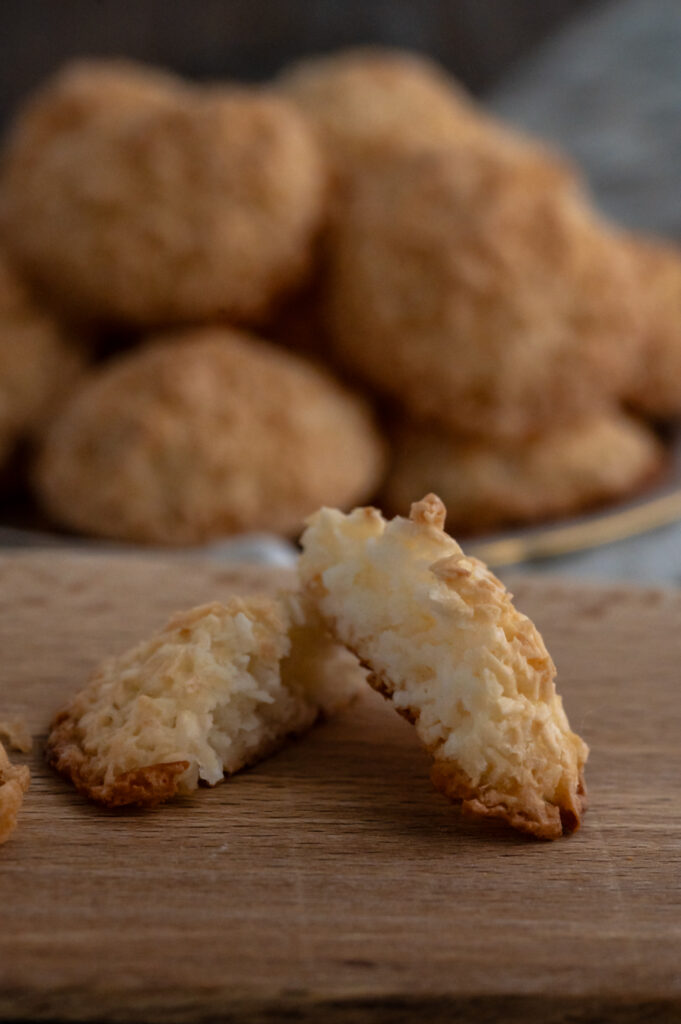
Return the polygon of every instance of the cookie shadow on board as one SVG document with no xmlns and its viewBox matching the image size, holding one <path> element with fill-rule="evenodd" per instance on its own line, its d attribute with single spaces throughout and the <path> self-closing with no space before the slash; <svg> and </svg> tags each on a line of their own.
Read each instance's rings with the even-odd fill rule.
<svg viewBox="0 0 681 1024">
<path fill-rule="evenodd" d="M 354 705 L 283 750 L 273 758 L 249 770 L 254 776 L 270 771 L 278 784 L 294 788 L 298 785 L 308 790 L 312 779 L 317 783 L 311 801 L 325 800 L 325 818 L 328 822 L 328 805 L 339 804 L 339 826 L 347 824 L 348 816 L 361 827 L 370 822 L 373 830 L 379 829 L 394 838 L 397 833 L 406 839 L 417 835 L 456 854 L 456 843 L 469 837 L 476 842 L 516 846 L 534 842 L 501 822 L 488 819 L 472 819 L 434 789 L 429 776 L 432 759 L 422 747 L 412 727 L 375 693 L 361 696 Z"/>
</svg>

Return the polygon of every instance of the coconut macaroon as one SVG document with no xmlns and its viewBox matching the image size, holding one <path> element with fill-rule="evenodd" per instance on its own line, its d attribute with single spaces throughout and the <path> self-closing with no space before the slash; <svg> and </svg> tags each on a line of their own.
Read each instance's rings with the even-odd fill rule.
<svg viewBox="0 0 681 1024">
<path fill-rule="evenodd" d="M 82 371 L 83 363 L 82 355 L 62 327 L 31 295 L 4 255 L 0 251 L 0 462 L 10 455 L 17 441 L 38 433 L 74 387 Z"/>
<path fill-rule="evenodd" d="M 287 69 L 274 84 L 276 89 L 297 104 L 315 127 L 323 147 L 338 170 L 356 168 L 377 145 L 398 141 L 431 142 L 448 138 L 455 129 L 476 136 L 482 129 L 473 103 L 445 72 L 427 58 L 396 50 L 367 47 L 347 50 L 330 55 L 305 59 Z"/>
<path fill-rule="evenodd" d="M 521 443 L 493 443 L 461 438 L 414 423 L 402 425 L 393 438 L 392 464 L 383 491 L 385 506 L 394 512 L 405 512 L 418 496 L 433 490 L 447 506 L 449 527 L 455 532 L 473 533 L 498 527 L 565 516 L 631 494 L 649 482 L 661 471 L 665 457 L 663 445 L 646 425 L 614 409 Z"/>
<path fill-rule="evenodd" d="M 644 414 L 660 419 L 678 416 L 681 411 L 681 248 L 659 241 L 631 238 L 630 249 L 634 260 L 642 302 L 645 310 L 640 365 L 627 397 L 632 406 Z"/>
<path fill-rule="evenodd" d="M 348 515 L 326 508 L 313 515 L 303 536 L 299 571 L 304 588 L 337 639 L 353 650 L 370 673 L 368 681 L 414 724 L 419 737 L 435 759 L 431 777 L 436 787 L 472 814 L 504 819 L 517 829 L 549 840 L 578 829 L 585 807 L 584 766 L 589 748 L 571 731 L 554 683 L 555 667 L 534 624 L 514 608 L 510 594 L 479 560 L 466 557 L 457 543 L 444 532 L 445 508 L 437 497 L 430 495 L 412 506 L 410 518 L 386 522 L 376 508 L 359 508 Z"/>
<path fill-rule="evenodd" d="M 305 516 L 325 501 L 347 506 L 374 490 L 383 466 L 383 448 L 366 405 L 326 373 L 296 356 L 249 335 L 227 328 L 209 328 L 164 335 L 104 366 L 90 377 L 50 426 L 34 475 L 39 497 L 56 520 L 83 532 L 119 539 L 162 544 L 192 544 L 235 532 L 265 530 L 289 534 L 298 530 Z"/>
<path fill-rule="evenodd" d="M 22 118 L 30 114 L 31 137 L 38 146 L 43 140 L 47 144 L 53 144 L 54 138 L 66 129 L 73 129 L 88 122 L 96 111 L 114 120 L 124 117 L 139 107 L 166 106 L 184 96 L 189 86 L 182 78 L 172 72 L 124 58 L 90 59 L 86 58 L 71 61 L 65 65 L 31 96 L 24 101 Z"/>
<path fill-rule="evenodd" d="M 557 177 L 578 177 L 566 161 L 534 141 L 502 125 L 484 112 L 443 69 L 423 56 L 388 48 L 361 47 L 326 56 L 308 58 L 287 69 L 275 84 L 277 90 L 296 103 L 314 127 L 339 182 L 366 170 L 374 155 L 392 147 L 416 147 L 452 141 L 504 151 L 509 156 L 542 164 L 545 172 Z"/>
<path fill-rule="evenodd" d="M 579 192 L 569 186 L 559 186 L 525 166 L 479 149 L 451 146 L 445 151 L 394 154 L 378 172 L 357 180 L 352 197 L 334 231 L 328 289 L 329 318 L 338 354 L 349 368 L 377 390 L 397 399 L 415 418 L 433 419 L 452 431 L 492 438 L 521 438 L 589 413 L 630 385 L 639 345 L 639 291 L 628 249 L 590 211 Z"/>
<path fill-rule="evenodd" d="M 63 71 L 24 106 L 17 117 L 7 143 L 2 181 L 7 239 L 20 263 L 44 288 L 83 317 L 147 326 L 219 318 L 250 322 L 261 319 L 279 294 L 296 285 L 306 275 L 325 204 L 326 176 L 315 140 L 299 112 L 283 98 L 245 87 L 200 89 L 163 74 L 118 63 L 91 63 Z"/>
<path fill-rule="evenodd" d="M 23 802 L 24 794 L 29 787 L 30 779 L 30 772 L 27 767 L 12 765 L 1 743 L 0 744 L 0 846 L 7 841 L 16 828 L 18 814 Z"/>
<path fill-rule="evenodd" d="M 47 760 L 88 798 L 110 807 L 132 804 L 151 807 L 178 794 L 189 794 L 202 782 L 212 786 L 242 768 L 255 763 L 278 749 L 290 737 L 302 734 L 322 715 L 331 714 L 349 702 L 363 682 L 355 664 L 343 658 L 320 624 L 308 619 L 303 604 L 294 596 L 234 598 L 226 604 L 212 603 L 176 615 L 163 630 L 129 651 L 102 664 L 86 686 L 54 720 L 47 744 Z"/>
</svg>

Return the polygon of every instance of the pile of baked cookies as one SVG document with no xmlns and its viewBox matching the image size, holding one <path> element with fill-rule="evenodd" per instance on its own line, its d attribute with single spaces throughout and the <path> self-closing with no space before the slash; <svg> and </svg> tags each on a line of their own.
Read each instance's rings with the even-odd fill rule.
<svg viewBox="0 0 681 1024">
<path fill-rule="evenodd" d="M 630 236 L 596 213 L 579 172 L 562 157 L 486 116 L 445 73 L 420 57 L 362 49 L 303 62 L 266 85 L 191 84 L 168 74 L 121 61 L 71 64 L 24 104 L 6 138 L 0 183 L 0 454 L 6 462 L 20 443 L 30 455 L 28 475 L 40 503 L 55 524 L 90 535 L 157 544 L 193 544 L 247 529 L 296 534 L 305 516 L 321 505 L 346 507 L 376 498 L 397 514 L 429 490 L 440 494 L 450 510 L 449 529 L 463 534 L 560 516 L 635 492 L 662 472 L 666 455 L 655 426 L 681 413 L 681 252 L 668 243 Z"/>
</svg>

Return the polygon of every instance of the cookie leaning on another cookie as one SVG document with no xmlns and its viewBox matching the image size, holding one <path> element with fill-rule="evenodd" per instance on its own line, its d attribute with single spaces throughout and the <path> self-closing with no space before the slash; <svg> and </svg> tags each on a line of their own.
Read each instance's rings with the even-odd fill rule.
<svg viewBox="0 0 681 1024">
<path fill-rule="evenodd" d="M 23 801 L 24 794 L 29 787 L 30 779 L 30 773 L 28 768 L 24 766 L 16 766 L 11 764 L 2 744 L 0 744 L 0 846 L 7 841 L 17 825 L 17 817 Z"/>
<path fill-rule="evenodd" d="M 432 779 L 437 788 L 472 814 L 504 819 L 515 828 L 541 838 L 554 839 L 579 827 L 585 806 L 584 767 L 589 748 L 571 731 L 554 683 L 555 667 L 534 624 L 514 608 L 509 593 L 481 562 L 465 556 L 456 542 L 444 532 L 445 508 L 437 497 L 430 495 L 412 506 L 410 520 L 397 518 L 387 523 L 376 508 L 360 508 L 345 516 L 337 510 L 322 509 L 311 518 L 302 539 L 303 550 L 299 568 L 305 590 L 338 640 L 354 651 L 370 672 L 369 681 L 411 722 L 434 759 Z"/>
<path fill-rule="evenodd" d="M 356 665 L 328 636 L 323 627 L 294 595 L 277 598 L 235 598 L 226 604 L 213 603 L 178 614 L 156 635 L 120 656 L 104 663 L 86 686 L 54 720 L 47 744 L 47 760 L 86 796 L 109 807 L 127 805 L 152 806 L 179 794 L 191 793 L 201 781 L 213 785 L 247 765 L 251 765 L 278 749 L 287 738 L 307 731 L 320 716 L 333 713 L 352 699 L 363 683 Z"/>
</svg>

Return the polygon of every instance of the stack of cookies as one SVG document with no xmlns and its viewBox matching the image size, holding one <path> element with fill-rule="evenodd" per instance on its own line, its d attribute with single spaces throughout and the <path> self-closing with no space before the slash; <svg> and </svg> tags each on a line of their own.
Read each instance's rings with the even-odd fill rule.
<svg viewBox="0 0 681 1024">
<path fill-rule="evenodd" d="M 650 424 L 681 413 L 681 255 L 670 245 L 629 237 L 597 215 L 578 172 L 566 160 L 486 116 L 442 71 L 420 58 L 384 51 L 356 51 L 304 62 L 261 88 L 221 83 L 201 86 L 125 62 L 87 62 L 67 67 L 20 110 L 6 141 L 0 188 L 3 250 L 0 272 L 0 455 L 29 437 L 33 451 L 30 477 L 39 501 L 56 524 L 87 534 L 145 543 L 186 545 L 249 529 L 293 534 L 318 505 L 350 506 L 380 494 L 395 513 L 431 489 L 447 502 L 452 530 L 470 532 L 564 515 L 631 493 L 652 480 L 664 465 L 664 450 Z"/>
<path fill-rule="evenodd" d="M 283 89 L 313 122 L 335 172 L 336 202 L 329 235 L 324 305 L 331 349 L 342 366 L 381 397 L 391 444 L 390 467 L 382 489 L 384 503 L 397 514 L 419 495 L 434 490 L 447 504 L 453 532 L 470 533 L 561 516 L 632 493 L 661 473 L 665 454 L 649 422 L 679 416 L 681 404 L 681 253 L 670 245 L 630 238 L 595 212 L 580 173 L 563 158 L 484 115 L 435 68 L 416 58 L 357 51 L 307 62 L 283 77 Z"/>
</svg>

